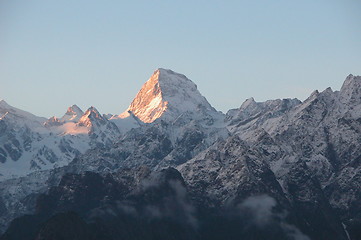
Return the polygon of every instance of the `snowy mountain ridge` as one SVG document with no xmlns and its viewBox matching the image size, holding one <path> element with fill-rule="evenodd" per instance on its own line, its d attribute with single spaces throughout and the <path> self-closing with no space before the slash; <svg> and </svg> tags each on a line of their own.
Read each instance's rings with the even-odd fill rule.
<svg viewBox="0 0 361 240">
<path fill-rule="evenodd" d="M 1 120 L 9 120 L 16 122 L 20 124 L 24 124 L 25 122 L 30 126 L 36 128 L 40 126 L 45 120 L 46 122 L 46 118 L 39 117 L 34 115 L 30 113 L 14 107 L 10 106 L 5 100 L 1 100 L 0 103 L 0 110 Z"/>
<path fill-rule="evenodd" d="M 117 126 L 105 118 L 93 107 L 89 108 L 85 113 L 75 105 L 71 106 L 62 118 L 51 117 L 50 119 L 40 118 L 21 110 L 15 108 L 2 101 L 0 108 L 0 114 L 2 114 L 0 121 L 1 130 L 0 135 L 0 179 L 5 179 L 15 177 L 24 176 L 34 171 L 50 169 L 66 165 L 75 157 L 84 153 L 93 146 L 108 145 L 116 138 L 121 135 Z"/>
<path fill-rule="evenodd" d="M 0 122 L 3 126 L 0 139 L 0 180 L 15 177 L 23 176 L 34 171 L 50 169 L 67 165 L 73 158 L 82 154 L 93 147 L 110 146 L 130 130 L 155 121 L 170 121 L 179 126 L 174 131 L 179 135 L 183 125 L 190 121 L 195 120 L 206 127 L 208 132 L 212 132 L 215 125 L 219 128 L 224 128 L 224 115 L 216 111 L 199 92 L 196 85 L 184 75 L 160 68 L 156 70 L 149 80 L 145 83 L 128 108 L 124 113 L 110 117 L 101 115 L 97 109 L 92 106 L 84 112 L 75 104 L 69 107 L 64 115 L 59 118 L 54 116 L 48 119 L 42 118 L 8 105 L 3 99 L 0 103 Z"/>
<path fill-rule="evenodd" d="M 41 207 L 47 207 L 55 197 L 60 205 L 68 202 L 81 207 L 86 199 L 73 199 L 94 184 L 94 177 L 100 181 L 133 184 L 130 176 L 145 177 L 150 173 L 157 175 L 169 166 L 176 169 L 166 171 L 185 185 L 181 195 L 188 191 L 195 206 L 188 207 L 194 209 L 198 207 L 214 213 L 224 213 L 225 220 L 234 221 L 233 212 L 248 207 L 267 210 L 268 217 L 272 216 L 277 223 L 280 219 L 286 223 L 280 227 L 287 232 L 287 239 L 313 239 L 360 240 L 361 218 L 361 149 L 358 145 L 361 141 L 361 77 L 348 75 L 340 91 L 333 91 L 330 87 L 320 92 L 316 90 L 304 101 L 293 99 L 280 99 L 258 102 L 251 98 L 246 100 L 239 108 L 229 110 L 225 116 L 211 107 L 192 82 L 184 76 L 165 69 L 158 69 L 142 87 L 126 112 L 119 115 L 101 115 L 93 106 L 79 117 L 79 110 L 73 106 L 67 112 L 66 119 L 51 118 L 36 131 L 20 122 L 12 122 L 7 112 L 15 112 L 8 107 L 1 112 L 4 116 L 0 121 L 0 160 L 4 159 L 0 169 L 18 168 L 7 164 L 20 164 L 24 155 L 34 160 L 33 166 L 40 166 L 43 171 L 27 170 L 29 166 L 25 165 L 23 177 L 2 181 L 0 188 L 0 227 L 5 230 L 11 219 L 25 213 L 34 213 L 34 195 L 46 192 L 48 188 L 54 187 L 59 190 L 49 192 L 48 202 Z M 100 208 L 106 208 L 110 197 L 106 195 L 98 200 Z M 52 162 L 58 154 L 67 158 L 63 165 L 58 164 L 63 160 Z M 141 189 L 146 189 L 156 183 L 148 181 Z M 145 195 L 139 202 L 152 200 Z M 243 226 L 248 230 L 249 221 Z M 83 144 L 80 152 L 78 144 Z M 175 186 L 173 182 L 169 182 L 170 186 Z M 82 181 L 73 182 L 74 178 Z M 8 174 L 2 179 L 10 178 Z M 180 194 L 177 187 L 175 193 Z M 135 195 L 129 195 L 130 200 Z"/>
</svg>

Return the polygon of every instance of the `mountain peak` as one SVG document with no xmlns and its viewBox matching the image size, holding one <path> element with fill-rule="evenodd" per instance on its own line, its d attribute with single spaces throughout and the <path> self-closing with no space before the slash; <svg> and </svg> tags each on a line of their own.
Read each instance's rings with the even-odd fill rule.
<svg viewBox="0 0 361 240">
<path fill-rule="evenodd" d="M 79 120 L 84 113 L 78 106 L 74 104 L 75 105 L 73 105 L 69 107 L 64 115 L 60 120 L 66 122 L 75 122 L 79 121 Z"/>
<path fill-rule="evenodd" d="M 90 127 L 94 124 L 91 123 L 95 121 L 97 122 L 101 122 L 99 123 L 103 124 L 107 121 L 106 120 L 99 112 L 95 107 L 91 106 L 91 107 L 87 109 L 87 110 L 80 118 L 78 123 L 82 126 Z"/>
<path fill-rule="evenodd" d="M 88 108 L 81 118 L 95 116 L 93 117 L 100 118 L 102 117 L 98 110 L 93 106 L 92 106 Z"/>
<path fill-rule="evenodd" d="M 68 108 L 68 111 L 75 112 L 84 112 L 75 104 L 72 105 L 72 106 Z"/>
<path fill-rule="evenodd" d="M 343 84 L 341 88 L 340 93 L 341 101 L 345 103 L 348 102 L 360 103 L 361 89 L 361 76 L 355 76 L 351 74 L 349 75 L 348 75 Z"/>
<path fill-rule="evenodd" d="M 257 104 L 253 97 L 246 99 L 243 103 L 240 108 L 243 109 L 245 109 L 251 106 L 253 106 L 257 105 Z"/>
<path fill-rule="evenodd" d="M 53 126 L 59 126 L 63 124 L 63 122 L 59 120 L 56 116 L 52 116 L 54 117 L 50 117 L 44 124 L 44 126 L 50 127 Z"/>
<path fill-rule="evenodd" d="M 184 75 L 180 74 L 168 69 L 158 68 L 149 79 L 142 87 L 126 111 L 119 116 L 128 116 L 127 112 L 131 112 L 142 121 L 148 123 L 152 122 L 161 117 L 165 117 L 169 119 L 175 119 L 183 113 L 186 112 L 199 112 L 201 108 L 215 111 L 204 97 L 199 92 L 196 85 Z"/>
<path fill-rule="evenodd" d="M 341 91 L 346 90 L 346 89 L 351 87 L 351 88 L 357 85 L 361 85 L 361 76 L 355 76 L 351 74 L 349 74 L 346 78 L 341 88 Z"/>
</svg>

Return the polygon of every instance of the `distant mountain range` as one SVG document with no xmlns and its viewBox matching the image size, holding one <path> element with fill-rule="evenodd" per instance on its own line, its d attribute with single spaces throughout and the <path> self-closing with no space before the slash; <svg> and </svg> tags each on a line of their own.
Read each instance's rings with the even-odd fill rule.
<svg viewBox="0 0 361 240">
<path fill-rule="evenodd" d="M 3 99 L 0 103 L 0 228 L 4 233 L 0 239 L 225 239 L 361 239 L 361 76 L 348 75 L 340 91 L 334 91 L 329 88 L 321 92 L 315 91 L 303 102 L 297 99 L 281 99 L 257 102 L 252 98 L 247 100 L 237 109 L 231 109 L 225 114 L 215 110 L 199 92 L 196 85 L 184 75 L 165 69 L 157 69 L 141 89 L 126 111 L 118 115 L 102 115 L 92 106 L 84 112 L 76 105 L 69 107 L 63 117 L 42 118 L 10 106 Z"/>
</svg>

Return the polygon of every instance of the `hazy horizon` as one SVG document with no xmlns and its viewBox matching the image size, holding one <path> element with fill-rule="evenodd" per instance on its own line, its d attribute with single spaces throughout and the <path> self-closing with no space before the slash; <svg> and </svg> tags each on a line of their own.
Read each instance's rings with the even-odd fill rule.
<svg viewBox="0 0 361 240">
<path fill-rule="evenodd" d="M 63 108 L 63 112 L 57 115 L 51 114 L 47 116 L 37 115 L 37 114 L 26 109 L 20 109 L 31 113 L 40 117 L 44 117 L 49 118 L 54 116 L 59 117 L 59 118 L 63 116 L 67 110 L 67 108 L 76 105 L 84 112 L 89 108 L 91 107 L 95 107 L 101 114 L 109 114 L 118 115 L 124 112 L 128 107 L 133 99 L 128 103 L 127 107 L 119 112 L 103 112 L 94 105 L 91 104 L 87 106 L 80 106 L 79 104 L 75 103 L 71 104 L 64 109 Z M 250 96 L 250 97 L 243 99 L 238 106 L 233 106 L 229 108 L 224 111 L 221 110 L 216 108 L 216 110 L 226 113 L 228 110 L 233 109 L 240 107 L 243 103 L 245 101 L 250 98 L 254 98 L 255 102 L 261 102 L 269 100 L 281 99 L 283 98 L 278 98 L 266 99 L 261 101 L 257 99 L 256 100 L 253 96 Z M 296 98 L 302 101 L 303 101 L 311 95 L 313 91 L 318 90 L 318 91 L 322 91 L 326 89 L 327 87 L 323 88 L 325 89 L 315 89 L 306 96 L 304 98 L 290 97 L 288 98 Z M 19 107 L 14 105 L 10 103 L 5 99 L 0 98 L 0 101 L 3 100 L 8 104 L 12 106 L 12 107 L 19 108 Z M 334 89 L 332 88 L 333 91 L 337 91 L 341 89 Z M 59 109 L 55 109 L 54 112 L 59 112 Z M 201 91 L 201 94 L 208 100 L 207 96 L 204 96 Z M 134 96 L 134 98 L 136 94 L 135 92 Z"/>
<path fill-rule="evenodd" d="M 256 101 L 281 98 L 297 98 L 304 101 L 315 89 L 321 91 L 329 87 L 338 91 L 348 74 L 361 75 L 361 31 L 359 27 L 361 2 L 349 0 L 343 1 L 313 1 L 291 2 L 283 0 L 275 2 L 261 1 L 231 1 L 224 3 L 213 1 L 182 2 L 144 1 L 123 2 L 109 1 L 101 3 L 94 1 L 58 2 L 39 0 L 28 2 L 14 0 L 0 3 L 0 50 L 2 57 L 0 61 L 0 98 L 13 106 L 43 117 L 62 116 L 70 105 L 76 104 L 84 110 L 93 105 L 102 113 L 118 114 L 125 110 L 142 86 L 157 68 L 166 68 L 185 75 L 197 84 L 199 90 L 217 110 L 225 112 L 229 109 L 239 107 L 247 98 L 254 97 Z"/>
</svg>

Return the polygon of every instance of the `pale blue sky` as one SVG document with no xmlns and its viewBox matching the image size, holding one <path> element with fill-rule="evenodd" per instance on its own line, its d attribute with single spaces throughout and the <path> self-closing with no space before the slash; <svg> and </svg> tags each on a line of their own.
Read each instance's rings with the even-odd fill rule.
<svg viewBox="0 0 361 240">
<path fill-rule="evenodd" d="M 292 1 L 288 0 L 248 1 L 138 1 L 10 0 L 0 0 L 0 98 L 12 105 L 42 116 L 61 116 L 69 105 L 77 104 L 84 110 L 93 104 L 102 113 L 118 114 L 125 110 L 142 85 L 158 67 L 168 68 L 184 74 L 196 83 L 201 92 L 216 109 L 224 111 L 240 106 L 245 99 L 253 96 L 258 101 L 277 98 L 296 97 L 303 100 L 315 89 L 322 90 L 330 86 L 337 91 L 348 74 L 361 75 L 361 0 L 314 0 Z"/>
</svg>

